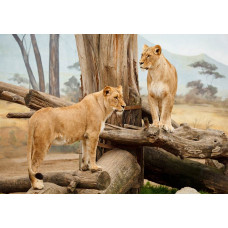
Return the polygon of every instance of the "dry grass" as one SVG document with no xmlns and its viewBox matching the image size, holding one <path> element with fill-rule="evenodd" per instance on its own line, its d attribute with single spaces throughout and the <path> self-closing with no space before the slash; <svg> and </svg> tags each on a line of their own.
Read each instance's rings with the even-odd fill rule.
<svg viewBox="0 0 228 228">
<path fill-rule="evenodd" d="M 224 107 L 215 107 L 212 105 L 202 105 L 182 104 L 175 104 L 173 109 L 172 118 L 179 123 L 187 123 L 191 126 L 196 128 L 207 129 L 209 128 L 214 129 L 222 130 L 228 134 L 228 120 L 227 122 L 228 114 L 228 108 Z"/>
</svg>

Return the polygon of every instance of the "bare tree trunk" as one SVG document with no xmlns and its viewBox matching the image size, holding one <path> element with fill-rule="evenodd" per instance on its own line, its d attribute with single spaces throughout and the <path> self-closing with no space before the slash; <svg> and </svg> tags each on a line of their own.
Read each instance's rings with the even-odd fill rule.
<svg viewBox="0 0 228 228">
<path fill-rule="evenodd" d="M 88 35 L 78 34 L 80 35 L 75 35 L 81 71 L 81 80 L 82 96 L 101 90 L 106 86 L 115 86 L 122 85 L 124 98 L 127 105 L 123 115 L 118 117 L 114 112 L 107 122 L 115 125 L 122 126 L 126 124 L 141 126 L 141 120 L 142 116 L 141 107 L 141 102 L 138 81 L 138 72 L 137 63 L 138 59 L 137 52 L 137 35 L 133 34 L 100 34 Z M 136 155 L 142 171 L 139 183 L 142 184 L 143 176 L 143 151 L 139 148 L 132 148 L 128 150 Z"/>
<path fill-rule="evenodd" d="M 36 38 L 34 34 L 30 34 L 31 39 L 32 43 L 35 56 L 37 65 L 38 72 L 39 78 L 39 87 L 41 92 L 45 92 L 45 82 L 43 68 L 40 54 L 37 43 Z"/>
<path fill-rule="evenodd" d="M 82 85 L 82 93 L 83 97 L 88 94 L 101 90 L 107 85 L 114 86 L 123 85 L 124 100 L 128 106 L 140 106 L 141 104 L 138 81 L 137 56 L 137 35 L 131 34 L 117 35 L 113 34 L 103 35 L 96 34 L 94 35 L 76 35 L 76 40 L 82 77 L 81 79 Z M 122 125 L 126 123 L 139 126 L 141 125 L 141 109 L 132 109 L 124 112 L 122 119 L 113 114 L 109 122 L 116 125 Z"/>
<path fill-rule="evenodd" d="M 39 90 L 36 80 L 33 74 L 32 70 L 30 66 L 28 55 L 24 47 L 23 42 L 22 42 L 17 34 L 13 34 L 13 36 L 18 44 L 21 50 L 21 51 L 23 58 L 28 74 L 30 82 L 33 88 L 33 89 L 38 90 Z"/>
<path fill-rule="evenodd" d="M 59 82 L 59 34 L 51 34 L 50 37 L 50 47 L 49 72 L 49 94 L 59 97 L 60 97 Z"/>
</svg>

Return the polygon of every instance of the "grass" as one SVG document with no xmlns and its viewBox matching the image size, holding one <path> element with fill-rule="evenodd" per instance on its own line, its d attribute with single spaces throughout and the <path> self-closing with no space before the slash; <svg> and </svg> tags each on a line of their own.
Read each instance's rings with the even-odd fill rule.
<svg viewBox="0 0 228 228">
<path fill-rule="evenodd" d="M 176 193 L 178 189 L 174 188 L 169 188 L 165 186 L 160 185 L 158 186 L 154 186 L 149 183 L 151 182 L 147 182 L 141 189 L 140 194 L 174 194 Z"/>
<path fill-rule="evenodd" d="M 228 114 L 228 108 L 224 107 L 215 107 L 212 105 L 207 104 L 207 105 L 182 104 L 181 104 L 175 104 L 173 108 L 172 115 L 172 119 L 173 119 L 178 123 L 188 123 L 191 127 L 203 129 L 209 129 L 207 128 L 215 129 L 223 131 L 227 134 L 228 134 L 228 120 L 227 122 Z"/>
</svg>

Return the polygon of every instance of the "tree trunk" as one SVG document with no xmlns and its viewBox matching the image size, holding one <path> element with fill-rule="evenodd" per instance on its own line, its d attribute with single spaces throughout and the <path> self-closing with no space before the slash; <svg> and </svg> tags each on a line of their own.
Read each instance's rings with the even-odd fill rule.
<svg viewBox="0 0 228 228">
<path fill-rule="evenodd" d="M 130 34 L 118 35 L 110 34 L 106 35 L 102 34 L 102 35 L 97 34 L 95 35 L 76 35 L 76 41 L 82 77 L 81 78 L 82 96 L 101 90 L 106 86 L 114 86 L 122 85 L 124 98 L 127 106 L 140 106 L 141 104 L 138 81 L 137 54 L 137 35 L 128 35 Z M 141 109 L 135 109 L 133 110 L 129 110 L 124 112 L 122 119 L 113 114 L 108 123 L 110 123 L 121 126 L 125 123 L 140 126 L 141 124 Z"/>
<path fill-rule="evenodd" d="M 145 178 L 151 181 L 161 184 L 181 189 L 180 188 L 188 186 L 197 189 L 198 191 L 202 190 L 213 193 L 228 193 L 228 176 L 224 175 L 222 171 L 215 168 L 210 167 L 188 159 L 183 159 L 178 158 L 163 150 L 156 148 L 144 147 L 145 157 Z"/>
<path fill-rule="evenodd" d="M 28 55 L 24 47 L 23 43 L 18 36 L 19 35 L 13 34 L 13 36 L 18 44 L 20 48 L 23 58 L 28 74 L 30 82 L 33 88 L 33 89 L 38 90 L 39 90 L 37 83 L 33 74 L 32 70 L 30 66 Z"/>
<path fill-rule="evenodd" d="M 60 97 L 59 82 L 59 35 L 57 34 L 51 34 L 50 37 L 50 50 L 49 69 L 49 94 L 53 95 L 57 97 Z"/>
<path fill-rule="evenodd" d="M 38 71 L 39 79 L 39 87 L 41 92 L 45 92 L 45 82 L 43 68 L 40 54 L 36 39 L 35 35 L 34 34 L 30 34 L 31 39 L 32 43 L 35 56 L 36 60 L 37 67 Z"/>
<path fill-rule="evenodd" d="M 101 90 L 107 85 L 115 87 L 122 84 L 124 100 L 127 106 L 122 116 L 119 116 L 114 112 L 107 122 L 115 125 L 122 126 L 125 124 L 130 124 L 138 126 L 141 126 L 141 120 L 142 116 L 141 107 L 141 100 L 139 91 L 138 76 L 138 69 L 137 65 L 138 59 L 137 46 L 137 35 L 133 34 L 122 34 L 118 35 L 112 34 L 105 34 L 85 35 L 81 34 L 75 36 L 76 40 L 81 72 L 81 80 L 82 96 Z M 140 179 L 141 185 L 143 182 L 143 151 L 138 148 L 131 148 L 131 152 L 137 156 L 138 161 L 142 168 L 142 171 Z"/>
<path fill-rule="evenodd" d="M 49 182 L 62 186 L 69 186 L 72 181 L 76 181 L 77 183 L 77 187 L 82 188 L 91 189 L 91 188 L 95 189 L 102 190 L 106 189 L 109 185 L 111 180 L 109 174 L 105 171 L 98 172 L 94 173 L 92 173 L 89 171 L 83 171 L 85 172 L 77 171 L 74 171 L 70 172 L 54 172 L 44 173 L 44 182 Z M 22 177 L 15 177 L 11 178 L 3 179 L 0 180 L 0 193 L 24 192 L 25 192 L 30 189 L 31 185 L 29 180 L 30 179 L 26 176 Z"/>
<path fill-rule="evenodd" d="M 138 164 L 136 159 L 132 154 L 127 151 L 118 149 L 114 149 L 112 150 L 107 152 L 102 156 L 98 162 L 98 166 L 99 164 L 103 169 L 109 173 L 111 180 L 111 181 L 110 185 L 106 189 L 102 191 L 82 189 L 78 190 L 78 193 L 83 193 L 98 194 L 116 194 L 125 193 L 136 185 L 138 184 L 138 178 L 140 174 L 141 170 L 139 164 Z"/>
</svg>

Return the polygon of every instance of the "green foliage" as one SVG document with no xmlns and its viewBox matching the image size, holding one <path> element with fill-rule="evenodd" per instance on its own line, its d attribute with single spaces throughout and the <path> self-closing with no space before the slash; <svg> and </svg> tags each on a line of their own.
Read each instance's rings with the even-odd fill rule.
<svg viewBox="0 0 228 228">
<path fill-rule="evenodd" d="M 178 189 L 174 188 L 171 189 L 165 186 L 160 185 L 158 186 L 153 186 L 149 183 L 151 182 L 147 182 L 141 189 L 140 194 L 175 194 Z"/>
</svg>

